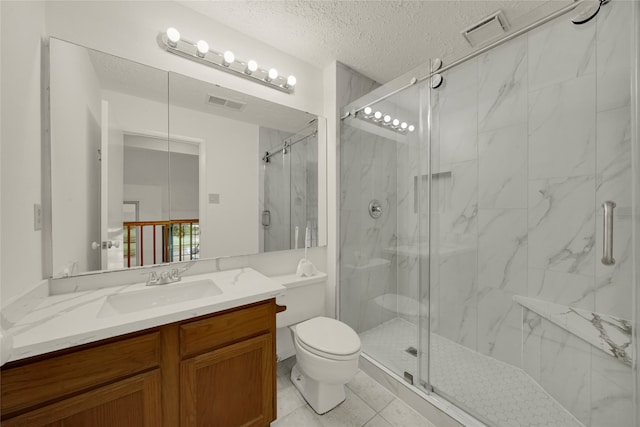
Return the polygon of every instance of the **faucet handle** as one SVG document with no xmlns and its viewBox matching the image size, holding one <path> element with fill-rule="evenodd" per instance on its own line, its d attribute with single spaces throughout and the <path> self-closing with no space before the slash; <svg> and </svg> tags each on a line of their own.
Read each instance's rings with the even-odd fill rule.
<svg viewBox="0 0 640 427">
<path fill-rule="evenodd" d="M 150 271 L 148 277 L 146 284 L 147 286 L 152 285 L 158 284 L 159 277 L 156 271 Z"/>
</svg>

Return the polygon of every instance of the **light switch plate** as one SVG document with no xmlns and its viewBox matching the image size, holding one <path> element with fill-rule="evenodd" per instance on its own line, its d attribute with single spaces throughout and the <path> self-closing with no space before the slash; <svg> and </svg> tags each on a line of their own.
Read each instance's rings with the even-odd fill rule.
<svg viewBox="0 0 640 427">
<path fill-rule="evenodd" d="M 217 193 L 211 193 L 207 196 L 209 196 L 209 203 L 212 204 L 219 204 L 220 202 L 220 195 Z"/>
</svg>

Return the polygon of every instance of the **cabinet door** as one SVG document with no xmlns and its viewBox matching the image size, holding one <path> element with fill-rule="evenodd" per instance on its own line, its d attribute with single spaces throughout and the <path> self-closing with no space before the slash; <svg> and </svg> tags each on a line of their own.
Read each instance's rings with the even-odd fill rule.
<svg viewBox="0 0 640 427">
<path fill-rule="evenodd" d="M 267 426 L 273 419 L 274 359 L 271 334 L 264 334 L 182 361 L 181 366 L 181 427 L 234 427 Z"/>
<path fill-rule="evenodd" d="M 26 413 L 2 422 L 3 427 L 27 426 L 32 427 L 114 427 L 155 427 L 161 425 L 160 387 L 161 371 L 157 369 L 152 371 L 129 378 L 46 406 Z"/>
</svg>

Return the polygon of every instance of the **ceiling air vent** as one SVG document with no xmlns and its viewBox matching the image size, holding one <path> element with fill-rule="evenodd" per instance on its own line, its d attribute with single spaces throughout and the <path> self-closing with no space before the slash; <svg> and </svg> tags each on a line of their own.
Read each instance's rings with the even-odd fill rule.
<svg viewBox="0 0 640 427">
<path fill-rule="evenodd" d="M 223 107 L 237 111 L 242 111 L 246 104 L 242 102 L 234 100 L 224 98 L 212 95 L 207 95 L 207 104 Z"/>
<path fill-rule="evenodd" d="M 461 32 L 469 44 L 474 47 L 496 39 L 505 34 L 508 30 L 509 26 L 503 11 L 500 10 L 485 18 Z"/>
</svg>

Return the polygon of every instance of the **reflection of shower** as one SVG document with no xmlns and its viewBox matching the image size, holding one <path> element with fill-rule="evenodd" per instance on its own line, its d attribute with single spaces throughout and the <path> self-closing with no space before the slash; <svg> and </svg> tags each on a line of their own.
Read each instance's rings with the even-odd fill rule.
<svg viewBox="0 0 640 427">
<path fill-rule="evenodd" d="M 262 159 L 266 163 L 270 163 L 270 158 L 275 155 L 281 152 L 286 155 L 290 150 L 288 149 L 299 142 L 303 141 L 308 138 L 317 135 L 317 130 L 314 130 L 313 132 L 298 139 L 294 141 L 291 141 L 292 137 L 288 138 L 284 140 L 282 148 L 272 152 L 266 151 Z"/>
<path fill-rule="evenodd" d="M 611 0 L 586 0 L 577 7 L 578 14 L 574 16 L 571 20 L 574 24 L 578 25 L 583 24 L 588 22 L 592 19 L 597 15 L 599 11 L 601 6 L 606 4 Z"/>
</svg>

